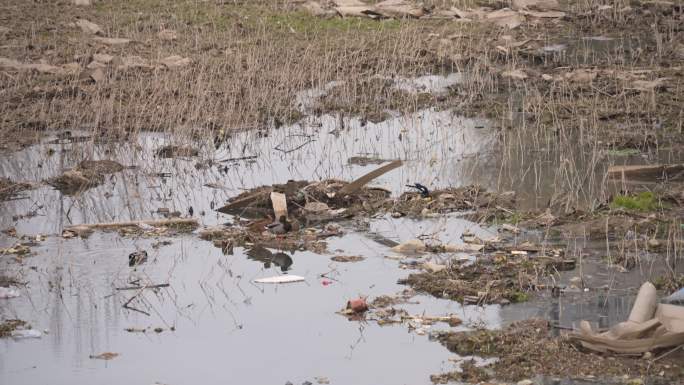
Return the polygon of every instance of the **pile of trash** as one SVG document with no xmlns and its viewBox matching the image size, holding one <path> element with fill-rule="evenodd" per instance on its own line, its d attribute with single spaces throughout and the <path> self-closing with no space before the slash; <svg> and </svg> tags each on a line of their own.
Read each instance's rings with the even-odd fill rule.
<svg viewBox="0 0 684 385">
<path fill-rule="evenodd" d="M 404 309 L 394 307 L 394 305 L 416 303 L 409 300 L 417 294 L 411 289 L 407 289 L 393 296 L 385 295 L 379 296 L 369 303 L 365 297 L 354 298 L 348 301 L 344 309 L 336 312 L 352 321 L 375 321 L 378 325 L 383 326 L 393 324 L 405 324 L 408 328 L 409 332 L 413 332 L 418 335 L 424 335 L 428 333 L 431 326 L 437 323 L 444 323 L 451 327 L 459 326 L 463 323 L 462 319 L 453 314 L 441 316 L 432 316 L 424 314 L 411 314 Z"/>
<path fill-rule="evenodd" d="M 507 246 L 502 243 L 489 242 L 485 244 L 471 244 L 443 245 L 441 252 L 480 253 L 474 263 L 468 258 L 451 258 L 447 264 L 436 264 L 429 262 L 417 263 L 416 267 L 423 269 L 423 272 L 411 274 L 406 278 L 399 280 L 399 284 L 409 285 L 417 291 L 427 293 L 440 298 L 446 298 L 468 304 L 499 304 L 503 305 L 527 301 L 531 292 L 554 287 L 553 282 L 546 282 L 547 278 L 555 272 L 575 269 L 575 259 L 566 257 L 562 249 L 545 249 L 529 243 Z M 429 252 L 429 249 L 419 248 L 419 252 Z"/>
<path fill-rule="evenodd" d="M 489 192 L 477 186 L 465 186 L 464 187 L 443 189 L 428 192 L 427 197 L 424 192 L 405 192 L 395 201 L 392 207 L 393 215 L 409 216 L 416 217 L 470 210 L 477 211 L 484 209 L 488 213 L 485 217 L 492 215 L 498 210 L 512 208 L 515 203 L 515 192 L 511 191 L 500 193 Z"/>
<path fill-rule="evenodd" d="M 614 326 L 606 332 L 600 333 L 593 330 L 589 322 L 585 321 L 581 322 L 579 331 L 570 334 L 569 338 L 587 349 L 603 353 L 634 354 L 642 354 L 656 350 L 671 349 L 684 345 L 684 307 L 673 304 L 657 303 L 657 294 L 655 286 L 649 282 L 645 282 L 641 287 L 630 314 L 627 320 Z M 684 292 L 684 287 L 668 298 L 670 302 L 681 302 Z"/>
<path fill-rule="evenodd" d="M 351 182 L 333 179 L 318 182 L 298 181 L 290 181 L 286 183 L 260 187 L 245 192 L 235 197 L 216 211 L 248 218 L 270 218 L 274 220 L 284 215 L 290 220 L 295 219 L 302 223 L 312 223 L 352 217 L 358 214 L 372 215 L 383 212 L 397 217 L 402 216 L 420 217 L 467 210 L 479 210 L 484 208 L 494 210 L 513 206 L 515 199 L 514 191 L 500 194 L 489 192 L 477 186 L 444 189 L 431 191 L 419 184 L 408 186 L 419 189 L 417 192 L 406 192 L 396 199 L 390 198 L 391 192 L 381 187 L 366 187 L 368 182 L 402 165 L 402 161 L 396 160 L 378 168 Z"/>
<path fill-rule="evenodd" d="M 365 186 L 372 180 L 402 165 L 402 161 L 396 159 L 350 182 L 334 179 L 312 182 L 291 180 L 286 183 L 254 188 L 235 197 L 216 211 L 234 216 L 234 224 L 204 229 L 200 234 L 203 239 L 213 241 L 216 246 L 228 251 L 234 246 L 255 243 L 284 250 L 305 250 L 320 251 L 326 249 L 322 239 L 340 234 L 340 228 L 329 222 L 361 216 L 366 218 L 380 214 L 390 214 L 395 217 L 407 216 L 416 217 L 425 217 L 458 211 L 469 210 L 483 217 L 499 210 L 513 205 L 515 196 L 512 192 L 501 194 L 492 193 L 475 186 L 470 186 L 431 191 L 417 183 L 411 186 L 418 192 L 406 192 L 398 198 L 392 198 L 389 190 L 379 187 Z M 456 250 L 440 250 L 450 252 L 465 251 L 460 248 Z"/>
</svg>

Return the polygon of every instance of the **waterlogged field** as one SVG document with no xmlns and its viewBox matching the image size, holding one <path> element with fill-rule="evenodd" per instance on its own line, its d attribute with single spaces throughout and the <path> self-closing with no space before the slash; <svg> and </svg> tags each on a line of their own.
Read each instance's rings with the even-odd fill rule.
<svg viewBox="0 0 684 385">
<path fill-rule="evenodd" d="M 684 11 L 678 2 L 431 1 L 423 4 L 261 1 L 247 2 L 142 1 L 83 4 L 9 1 L 0 5 L 0 312 L 0 383 L 7 384 L 156 383 L 339 384 L 520 383 L 547 384 L 678 384 L 684 379 L 676 316 L 662 344 L 631 352 L 600 351 L 582 341 L 584 320 L 596 331 L 607 330 L 631 317 L 637 293 L 645 281 L 654 284 L 652 306 L 684 286 L 682 203 L 682 76 Z"/>
</svg>

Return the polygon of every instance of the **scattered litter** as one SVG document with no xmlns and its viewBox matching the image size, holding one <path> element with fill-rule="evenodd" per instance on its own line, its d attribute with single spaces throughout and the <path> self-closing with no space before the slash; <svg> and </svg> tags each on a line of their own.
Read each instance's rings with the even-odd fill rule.
<svg viewBox="0 0 684 385">
<path fill-rule="evenodd" d="M 427 248 L 424 242 L 417 239 L 413 239 L 402 243 L 392 248 L 391 250 L 398 253 L 411 255 L 426 252 Z"/>
<path fill-rule="evenodd" d="M 75 22 L 76 26 L 77 26 L 84 32 L 95 35 L 102 35 L 103 31 L 101 27 L 100 26 L 85 19 L 80 19 Z"/>
<path fill-rule="evenodd" d="M 340 255 L 342 256 L 337 256 L 331 257 L 331 260 L 337 262 L 359 262 L 364 260 L 365 258 L 361 256 L 350 256 Z"/>
<path fill-rule="evenodd" d="M 651 181 L 673 178 L 673 179 L 680 178 L 684 171 L 684 164 L 657 164 L 653 165 L 636 165 L 610 166 L 607 171 L 608 177 L 614 179 Z"/>
<path fill-rule="evenodd" d="M 119 353 L 107 352 L 102 353 L 97 355 L 90 355 L 89 358 L 93 359 L 110 360 L 115 358 L 119 356 Z"/>
<path fill-rule="evenodd" d="M 494 24 L 501 27 L 506 27 L 510 29 L 514 29 L 518 27 L 523 23 L 524 19 L 518 12 L 506 8 L 486 13 L 484 21 Z"/>
<path fill-rule="evenodd" d="M 673 293 L 669 296 L 663 299 L 663 303 L 682 305 L 684 305 L 684 288 L 682 288 L 677 291 Z"/>
<path fill-rule="evenodd" d="M 280 275 L 278 276 L 274 276 L 272 277 L 255 279 L 254 282 L 256 283 L 279 284 L 289 283 L 300 282 L 305 280 L 305 278 L 300 276 L 294 275 Z"/>
<path fill-rule="evenodd" d="M 642 80 L 635 80 L 631 83 L 631 87 L 628 89 L 632 89 L 645 92 L 651 92 L 660 89 L 665 88 L 666 82 L 670 79 L 666 78 L 659 78 L 652 81 Z"/>
<path fill-rule="evenodd" d="M 193 229 L 197 227 L 198 223 L 197 219 L 191 218 L 170 218 L 168 219 L 150 220 L 119 222 L 88 224 L 84 224 L 71 226 L 65 229 L 62 236 L 66 238 L 73 237 L 73 235 L 77 235 L 81 236 L 86 235 L 94 230 L 113 230 L 125 228 L 134 228 L 139 229 L 143 226 L 150 226 L 154 229 L 163 227 L 172 228 L 183 230 L 188 229 Z"/>
<path fill-rule="evenodd" d="M 273 209 L 274 215 L 275 213 L 275 218 L 279 218 L 283 217 L 286 218 L 288 217 L 288 213 L 286 195 L 282 193 L 276 192 L 270 192 L 270 198 L 272 203 Z"/>
<path fill-rule="evenodd" d="M 192 60 L 186 57 L 185 58 L 177 55 L 173 55 L 162 59 L 159 62 L 169 69 L 175 69 L 187 66 L 191 64 Z"/>
<path fill-rule="evenodd" d="M 352 156 L 354 157 L 350 157 L 347 161 L 348 164 L 355 165 L 364 166 L 374 164 L 376 165 L 388 162 L 388 160 L 380 158 L 375 157 L 359 156 Z"/>
<path fill-rule="evenodd" d="M 147 262 L 148 256 L 147 252 L 143 250 L 141 251 L 137 251 L 130 254 L 129 253 L 128 260 L 128 266 L 133 267 L 144 263 Z"/>
<path fill-rule="evenodd" d="M 464 244 L 446 244 L 438 247 L 445 252 L 478 252 L 484 249 L 484 244 L 462 243 Z"/>
<path fill-rule="evenodd" d="M 110 55 L 102 53 L 97 53 L 93 55 L 93 60 L 99 62 L 99 63 L 108 64 L 114 59 L 114 57 Z"/>
<path fill-rule="evenodd" d="M 640 289 L 627 321 L 617 324 L 605 333 L 598 333 L 593 331 L 590 323 L 586 321 L 581 322 L 579 331 L 570 334 L 571 340 L 577 341 L 585 348 L 603 353 L 610 352 L 620 354 L 639 354 L 660 349 L 676 347 L 684 344 L 684 307 L 670 304 L 657 304 L 657 294 L 655 286 L 649 282 L 645 282 Z"/>
<path fill-rule="evenodd" d="M 166 41 L 172 41 L 177 39 L 177 31 L 168 29 L 164 29 L 159 32 L 158 33 L 157 35 L 161 40 Z"/>
<path fill-rule="evenodd" d="M 26 322 L 22 320 L 16 319 L 9 319 L 0 321 L 0 338 L 10 337 L 13 331 L 18 330 L 24 329 L 28 327 Z"/>
<path fill-rule="evenodd" d="M 121 57 L 118 61 L 117 69 L 124 71 L 133 70 L 140 70 L 149 71 L 155 68 L 149 61 L 139 56 L 132 55 L 130 56 Z"/>
<path fill-rule="evenodd" d="M 340 195 L 350 194 L 355 192 L 372 180 L 377 178 L 398 167 L 402 166 L 402 160 L 396 160 L 388 164 L 370 172 L 355 180 L 343 187 L 339 192 Z"/>
<path fill-rule="evenodd" d="M 512 8 L 515 10 L 524 10 L 528 9 L 541 10 L 557 10 L 560 6 L 557 0 L 512 0 Z"/>
<path fill-rule="evenodd" d="M 20 296 L 20 294 L 17 290 L 10 288 L 0 286 L 0 299 L 4 299 L 15 298 Z"/>
<path fill-rule="evenodd" d="M 130 39 L 120 38 L 115 38 L 97 37 L 93 37 L 93 40 L 108 45 L 122 45 L 130 43 L 131 41 Z"/>
<path fill-rule="evenodd" d="M 32 329 L 19 329 L 11 332 L 11 337 L 15 339 L 39 338 L 43 337 L 40 331 Z"/>
<path fill-rule="evenodd" d="M 527 78 L 528 77 L 526 73 L 524 71 L 520 70 L 511 70 L 509 71 L 505 71 L 501 73 L 501 77 L 508 78 L 516 80 L 523 80 Z"/>
<path fill-rule="evenodd" d="M 103 70 L 99 68 L 97 68 L 90 73 L 90 77 L 93 81 L 97 83 L 101 83 L 105 81 L 106 77 Z"/>
<path fill-rule="evenodd" d="M 0 255 L 7 254 L 24 255 L 30 253 L 30 247 L 26 245 L 21 243 L 18 243 L 13 246 L 8 248 L 0 249 Z"/>
<path fill-rule="evenodd" d="M 447 266 L 443 264 L 440 264 L 432 262 L 424 262 L 426 263 L 421 264 L 421 268 L 429 272 L 438 272 L 443 270 L 447 268 Z"/>
<path fill-rule="evenodd" d="M 357 314 L 365 312 L 368 310 L 368 305 L 365 298 L 358 298 L 356 299 L 348 300 L 345 310 L 347 310 Z"/>
<path fill-rule="evenodd" d="M 599 74 L 595 71 L 586 70 L 582 69 L 578 69 L 564 74 L 563 77 L 567 80 L 571 82 L 580 83 L 590 83 L 594 81 Z"/>
<path fill-rule="evenodd" d="M 517 227 L 516 226 L 509 224 L 505 223 L 500 226 L 500 230 L 506 231 L 510 232 L 514 234 L 518 234 L 522 231 Z"/>
</svg>

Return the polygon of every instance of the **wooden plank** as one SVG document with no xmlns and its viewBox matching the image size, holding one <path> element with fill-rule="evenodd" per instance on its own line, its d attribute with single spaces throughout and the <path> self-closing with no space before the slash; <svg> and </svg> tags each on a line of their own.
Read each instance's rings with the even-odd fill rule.
<svg viewBox="0 0 684 385">
<path fill-rule="evenodd" d="M 614 179 L 626 179 L 650 181 L 665 179 L 676 179 L 684 176 L 684 164 L 672 164 L 668 165 L 664 164 L 656 164 L 654 165 L 636 165 L 612 166 L 608 168 L 608 177 Z"/>
</svg>

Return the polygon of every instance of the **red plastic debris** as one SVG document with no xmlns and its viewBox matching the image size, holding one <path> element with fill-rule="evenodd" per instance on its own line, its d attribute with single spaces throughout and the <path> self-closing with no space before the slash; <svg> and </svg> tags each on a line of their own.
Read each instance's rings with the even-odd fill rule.
<svg viewBox="0 0 684 385">
<path fill-rule="evenodd" d="M 358 299 L 353 299 L 348 301 L 347 304 L 347 309 L 351 309 L 354 313 L 360 313 L 364 312 L 368 310 L 368 306 L 366 302 L 365 298 L 356 298 Z"/>
</svg>

